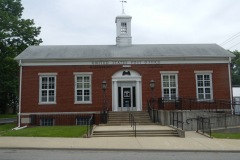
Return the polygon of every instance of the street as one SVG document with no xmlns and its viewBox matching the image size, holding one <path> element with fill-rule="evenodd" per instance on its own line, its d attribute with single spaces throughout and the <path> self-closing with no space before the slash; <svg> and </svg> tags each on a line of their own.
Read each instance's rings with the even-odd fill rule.
<svg viewBox="0 0 240 160">
<path fill-rule="evenodd" d="M 0 124 L 4 124 L 16 122 L 17 120 L 17 118 L 1 118 L 0 120 Z"/>
<path fill-rule="evenodd" d="M 157 159 L 166 160 L 204 160 L 202 159 L 209 160 L 227 160 L 225 159 L 234 160 L 239 160 L 240 153 L 234 152 L 185 152 L 163 151 L 105 151 L 83 150 L 50 150 L 52 149 L 44 150 L 39 150 L 35 149 L 31 150 L 30 149 L 26 150 L 20 149 L 0 149 L 0 160 L 57 160 L 159 160 Z"/>
</svg>

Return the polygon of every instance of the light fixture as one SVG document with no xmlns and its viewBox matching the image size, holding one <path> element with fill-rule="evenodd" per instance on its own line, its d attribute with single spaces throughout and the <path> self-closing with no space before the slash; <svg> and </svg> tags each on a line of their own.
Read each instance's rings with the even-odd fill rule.
<svg viewBox="0 0 240 160">
<path fill-rule="evenodd" d="M 150 86 L 151 90 L 154 90 L 155 86 L 155 81 L 153 80 L 150 81 Z"/>
<path fill-rule="evenodd" d="M 105 92 L 107 85 L 107 84 L 105 80 L 103 80 L 102 83 L 102 90 L 104 90 Z"/>
</svg>

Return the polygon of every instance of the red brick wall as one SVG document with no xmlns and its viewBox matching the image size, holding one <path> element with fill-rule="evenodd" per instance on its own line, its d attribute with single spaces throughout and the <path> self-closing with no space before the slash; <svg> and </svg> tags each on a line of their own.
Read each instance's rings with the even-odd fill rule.
<svg viewBox="0 0 240 160">
<path fill-rule="evenodd" d="M 123 69 L 128 70 L 120 65 L 116 65 L 112 66 L 59 66 L 23 67 L 22 90 L 22 113 L 39 112 L 72 112 L 95 111 L 101 111 L 103 100 L 101 84 L 104 79 L 107 81 L 106 97 L 111 111 L 112 99 L 112 88 L 111 77 L 116 72 Z M 213 99 L 230 99 L 229 89 L 228 68 L 227 64 L 185 64 L 181 65 L 132 65 L 129 69 L 137 71 L 142 77 L 142 93 L 143 109 L 146 110 L 147 101 L 151 95 L 151 91 L 149 85 L 150 80 L 156 80 L 154 93 L 155 97 L 161 97 L 161 80 L 160 71 L 179 71 L 178 78 L 178 87 L 179 97 L 192 98 L 196 98 L 196 84 L 194 71 L 212 70 L 213 90 Z M 92 104 L 74 104 L 74 72 L 93 72 L 92 79 Z M 46 72 L 57 73 L 57 92 L 56 105 L 39 105 L 39 77 L 38 73 L 44 73 Z"/>
</svg>

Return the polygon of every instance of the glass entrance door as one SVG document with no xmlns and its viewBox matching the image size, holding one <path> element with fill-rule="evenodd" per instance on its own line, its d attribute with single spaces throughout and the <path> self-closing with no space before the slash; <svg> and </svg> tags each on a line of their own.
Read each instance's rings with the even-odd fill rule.
<svg viewBox="0 0 240 160">
<path fill-rule="evenodd" d="M 136 111 L 136 87 L 134 86 L 124 86 L 120 87 L 119 85 L 118 90 L 118 111 Z"/>
<path fill-rule="evenodd" d="M 125 88 L 121 88 L 123 89 L 122 95 L 123 93 L 122 98 L 123 96 L 122 101 L 122 105 L 123 103 L 122 110 L 125 111 L 131 111 L 132 109 L 132 89 L 129 87 Z"/>
</svg>

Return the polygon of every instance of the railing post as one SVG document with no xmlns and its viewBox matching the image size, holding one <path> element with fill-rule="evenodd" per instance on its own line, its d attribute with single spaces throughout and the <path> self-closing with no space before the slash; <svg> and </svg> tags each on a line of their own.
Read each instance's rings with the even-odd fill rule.
<svg viewBox="0 0 240 160">
<path fill-rule="evenodd" d="M 178 111 L 177 113 L 177 129 L 178 127 Z"/>
<path fill-rule="evenodd" d="M 89 120 L 87 123 L 87 137 L 89 137 L 88 127 L 89 125 Z"/>
<path fill-rule="evenodd" d="M 209 134 L 211 138 L 211 132 L 212 134 L 211 129 L 211 125 L 210 118 L 208 119 L 209 121 Z"/>
<path fill-rule="evenodd" d="M 134 122 L 135 127 L 134 132 L 135 130 L 135 138 L 136 136 L 136 122 Z"/>
</svg>

